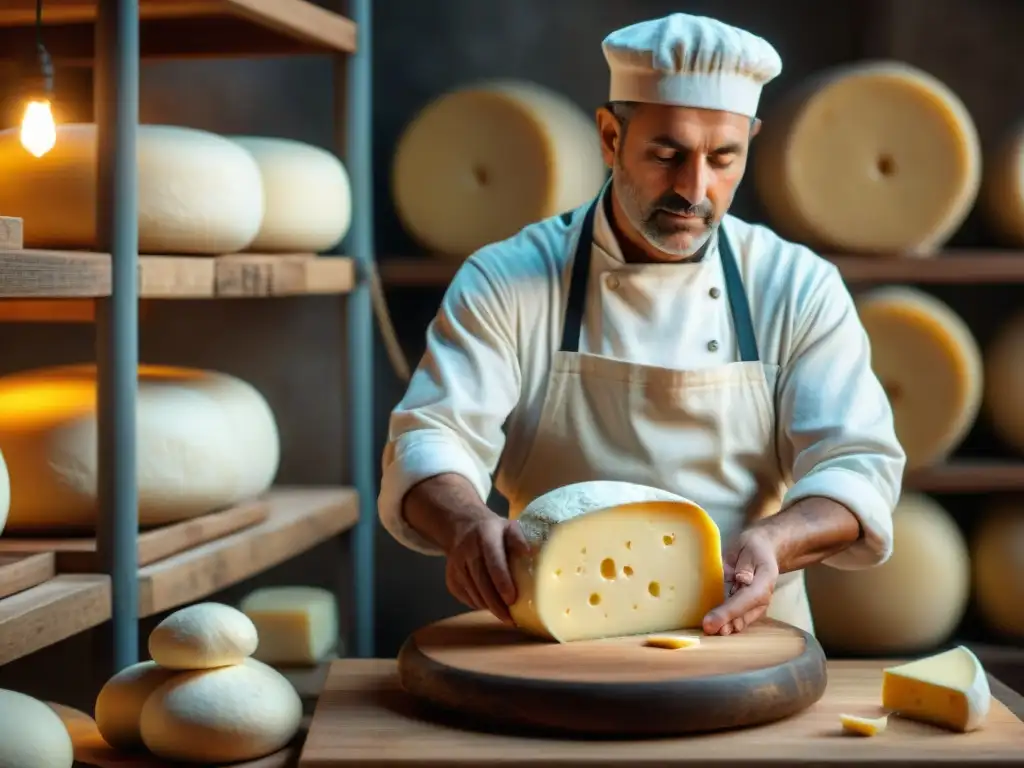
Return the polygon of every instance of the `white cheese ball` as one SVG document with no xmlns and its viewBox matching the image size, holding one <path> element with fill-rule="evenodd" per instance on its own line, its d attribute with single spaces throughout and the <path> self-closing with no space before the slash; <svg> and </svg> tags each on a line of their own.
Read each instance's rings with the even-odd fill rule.
<svg viewBox="0 0 1024 768">
<path fill-rule="evenodd" d="M 139 728 L 139 719 L 143 705 L 150 694 L 158 687 L 178 673 L 161 667 L 152 661 L 145 661 L 130 666 L 113 675 L 100 691 L 95 704 L 95 719 L 98 730 L 108 745 L 120 750 L 133 751 L 144 747 Z"/>
<path fill-rule="evenodd" d="M 13 691 L 0 689 L 0 768 L 72 768 L 74 760 L 72 740 L 60 717 L 46 704 L 32 697 Z"/>
<path fill-rule="evenodd" d="M 151 752 L 164 759 L 198 763 L 214 763 L 256 759 L 279 751 L 293 739 L 301 726 L 302 704 L 299 696 L 289 681 L 274 669 L 253 659 L 247 659 L 238 665 L 216 669 L 182 673 L 162 685 L 147 699 L 141 713 L 141 732 L 144 743 Z"/>
<path fill-rule="evenodd" d="M 155 662 L 164 668 L 178 670 L 193 670 L 208 669 L 237 664 L 253 654 L 259 644 L 256 626 L 243 612 L 231 606 L 219 603 L 207 602 L 191 605 L 174 612 L 158 624 L 149 635 L 148 646 L 150 654 Z"/>
</svg>

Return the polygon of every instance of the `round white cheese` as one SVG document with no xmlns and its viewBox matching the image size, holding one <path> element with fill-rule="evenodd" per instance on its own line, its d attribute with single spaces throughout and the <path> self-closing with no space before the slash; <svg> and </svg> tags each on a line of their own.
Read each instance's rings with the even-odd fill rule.
<svg viewBox="0 0 1024 768">
<path fill-rule="evenodd" d="M 754 178 L 759 197 L 772 223 L 784 235 L 815 247 L 843 252 L 906 252 L 930 255 L 952 236 L 970 212 L 980 187 L 982 162 L 979 136 L 965 105 L 948 87 L 927 73 L 899 62 L 864 62 L 832 69 L 788 94 L 777 109 L 766 118 L 754 149 Z"/>
<path fill-rule="evenodd" d="M 425 107 L 406 128 L 399 140 L 393 164 L 392 184 L 397 213 L 406 230 L 423 246 L 438 254 L 464 258 L 484 245 L 509 238 L 526 225 L 583 205 L 598 193 L 607 175 L 594 120 L 564 96 L 532 83 L 502 80 L 448 92 Z"/>
<path fill-rule="evenodd" d="M 1001 327 L 987 349 L 985 356 L 985 391 L 984 408 L 995 433 L 1007 444 L 1018 452 L 1024 453 L 1024 353 L 1024 312 L 1019 312 Z"/>
<path fill-rule="evenodd" d="M 6 463 L 2 452 L 0 452 L 0 533 L 2 533 L 5 527 L 10 507 L 11 494 L 10 479 Z"/>
<path fill-rule="evenodd" d="M 988 625 L 1005 636 L 1019 640 L 1024 639 L 1024 510 L 1019 499 L 999 503 L 981 519 L 974 531 L 971 545 L 974 574 L 974 593 L 978 611 Z"/>
<path fill-rule="evenodd" d="M 46 704 L 29 696 L 13 691 L 0 689 L 0 768 L 73 768 L 73 746 L 71 738 L 60 717 Z"/>
<path fill-rule="evenodd" d="M 259 231 L 263 215 L 263 190 L 259 166 L 251 153 L 229 139 L 204 131 L 176 126 L 142 125 L 137 132 L 139 253 L 157 254 L 227 254 L 245 249 Z M 33 157 L 21 147 L 17 128 L 0 132 L 0 208 L 4 215 L 23 218 L 25 248 L 96 249 L 97 133 L 94 124 L 58 124 L 55 148 L 41 158 Z"/>
<path fill-rule="evenodd" d="M 101 735 L 108 745 L 118 750 L 133 751 L 143 747 L 140 730 L 140 717 L 142 708 L 146 700 L 153 691 L 176 674 L 173 670 L 164 669 L 152 661 L 144 661 L 125 668 L 111 677 L 99 692 L 95 705 L 95 723 Z"/>
<path fill-rule="evenodd" d="M 1024 246 L 1024 123 L 1014 128 L 987 156 L 979 206 L 994 234 L 1008 247 Z"/>
<path fill-rule="evenodd" d="M 279 436 L 274 416 L 262 395 L 248 383 L 225 374 L 190 369 L 141 365 L 137 407 L 139 522 L 145 527 L 183 520 L 252 498 L 267 490 L 276 474 L 280 455 Z M 0 378 L 0 447 L 13 478 L 8 528 L 16 530 L 95 527 L 96 518 L 97 450 L 96 378 L 93 364 L 39 369 Z"/>
<path fill-rule="evenodd" d="M 287 745 L 299 730 L 302 716 L 302 703 L 292 684 L 274 669 L 250 658 L 238 665 L 199 671 L 181 673 L 158 688 L 145 702 L 141 716 L 141 732 L 146 748 L 163 759 L 205 763 L 217 763 L 256 759 L 275 752 Z"/>
<path fill-rule="evenodd" d="M 327 150 L 300 142 L 277 138 L 236 136 L 231 139 L 253 154 L 260 168 L 264 198 L 264 213 L 259 232 L 246 249 L 252 252 L 288 252 L 317 253 L 329 250 L 341 241 L 347 232 L 351 222 L 352 209 L 349 177 L 339 158 Z"/>
<path fill-rule="evenodd" d="M 158 624 L 149 635 L 148 648 L 152 659 L 163 668 L 181 670 L 200 670 L 238 664 L 255 652 L 258 642 L 257 627 L 243 612 L 231 606 L 219 603 L 208 602 L 191 605 L 173 612 Z"/>
<path fill-rule="evenodd" d="M 858 297 L 856 304 L 860 318 L 870 339 L 872 367 L 886 391 L 893 409 L 896 433 L 907 455 L 907 469 L 914 469 L 933 464 L 947 457 L 966 436 L 977 418 L 983 395 L 984 364 L 980 349 L 966 323 L 946 304 L 920 290 L 902 287 L 884 287 L 867 292 Z"/>
<path fill-rule="evenodd" d="M 806 569 L 806 583 L 817 637 L 829 652 L 880 653 L 916 653 L 935 647 L 948 639 L 963 617 L 970 595 L 970 561 L 966 541 L 952 517 L 937 502 L 926 496 L 905 493 L 894 513 L 894 551 L 890 559 L 879 566 L 862 570 L 842 570 L 820 565 Z"/>
</svg>

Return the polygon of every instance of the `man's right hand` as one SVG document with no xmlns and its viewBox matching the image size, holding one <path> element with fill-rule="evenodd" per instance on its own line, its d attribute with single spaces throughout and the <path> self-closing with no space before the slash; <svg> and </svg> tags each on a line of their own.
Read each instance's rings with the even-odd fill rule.
<svg viewBox="0 0 1024 768">
<path fill-rule="evenodd" d="M 508 608 L 516 599 L 516 589 L 509 565 L 509 558 L 515 554 L 528 554 L 529 548 L 519 524 L 492 513 L 478 517 L 461 525 L 456 529 L 452 544 L 447 552 L 446 585 L 453 596 L 470 608 L 488 610 L 505 623 L 513 623 Z"/>
</svg>

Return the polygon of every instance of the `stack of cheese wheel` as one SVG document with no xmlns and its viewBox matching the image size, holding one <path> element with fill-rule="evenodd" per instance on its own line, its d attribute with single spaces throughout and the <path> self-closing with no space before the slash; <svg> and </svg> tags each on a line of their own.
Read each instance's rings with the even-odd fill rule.
<svg viewBox="0 0 1024 768">
<path fill-rule="evenodd" d="M 4 768 L 72 768 L 74 763 L 72 738 L 61 718 L 51 707 L 39 700 L 18 692 L 0 689 L 0 765 Z"/>
<path fill-rule="evenodd" d="M 1009 247 L 1024 246 L 1024 122 L 1009 132 L 990 154 L 987 159 L 980 201 L 980 207 L 991 228 L 999 239 Z"/>
<path fill-rule="evenodd" d="M 970 594 L 971 566 L 967 544 L 955 521 L 938 503 L 926 496 L 907 494 L 901 499 L 894 513 L 894 551 L 889 560 L 874 568 L 850 571 L 819 565 L 806 570 L 806 583 L 817 637 L 828 651 L 878 654 L 922 652 L 944 642 L 954 631 L 965 613 Z"/>
<path fill-rule="evenodd" d="M 277 671 L 251 657 L 259 642 L 256 628 L 246 616 L 235 608 L 217 603 L 200 603 L 182 609 L 165 618 L 150 634 L 148 644 L 151 660 L 132 665 L 113 676 L 99 692 L 95 708 L 96 725 L 107 744 L 116 749 L 128 752 L 144 749 L 163 759 L 193 763 L 222 763 L 257 759 L 283 749 L 301 728 L 302 704 L 293 686 Z"/>
<path fill-rule="evenodd" d="M 508 238 L 529 224 L 577 207 L 597 195 L 607 174 L 594 121 L 567 98 L 530 82 L 503 81 L 469 87 L 444 94 L 422 110 L 406 128 L 398 143 L 393 166 L 393 190 L 398 216 L 410 235 L 426 248 L 438 254 L 464 258 L 484 245 Z"/>
<path fill-rule="evenodd" d="M 1024 311 L 1013 316 L 998 332 L 986 351 L 985 370 L 985 407 L 989 421 L 997 435 L 1007 444 L 1020 453 L 1024 453 L 1024 384 Z"/>
<path fill-rule="evenodd" d="M 1019 642 L 1024 640 L 1024 499 L 1018 497 L 999 501 L 982 517 L 973 533 L 971 545 L 974 574 L 974 589 L 975 603 L 980 615 L 989 626 L 1003 636 Z"/>
<path fill-rule="evenodd" d="M 145 365 L 140 367 L 137 412 L 139 523 L 146 527 L 176 522 L 251 499 L 268 489 L 276 474 L 281 450 L 275 418 L 263 396 L 252 385 L 226 374 L 190 369 Z M 0 378 L 0 450 L 6 458 L 11 478 L 10 510 L 7 523 L 8 530 L 92 529 L 96 520 L 97 456 L 96 369 L 92 364 L 39 369 Z"/>
<path fill-rule="evenodd" d="M 857 311 L 870 339 L 873 369 L 888 394 L 893 409 L 897 436 L 907 455 L 907 469 L 914 469 L 930 465 L 948 456 L 964 438 L 973 426 L 982 402 L 984 365 L 980 349 L 965 322 L 946 304 L 919 290 L 902 287 L 885 287 L 863 293 L 857 300 Z"/>
<path fill-rule="evenodd" d="M 980 186 L 982 162 L 978 134 L 967 109 L 955 94 L 929 74 L 899 62 L 865 62 L 829 70 L 788 95 L 766 120 L 754 152 L 755 185 L 768 215 L 781 234 L 819 248 L 846 252 L 933 253 L 953 235 L 973 207 Z"/>
</svg>

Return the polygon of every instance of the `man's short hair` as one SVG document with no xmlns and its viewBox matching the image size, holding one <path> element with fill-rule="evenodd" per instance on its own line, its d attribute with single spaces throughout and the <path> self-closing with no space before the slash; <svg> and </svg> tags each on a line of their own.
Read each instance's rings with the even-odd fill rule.
<svg viewBox="0 0 1024 768">
<path fill-rule="evenodd" d="M 620 125 L 621 135 L 621 139 L 624 140 L 629 123 L 640 102 L 626 101 L 609 101 L 603 105 L 616 119 Z M 750 129 L 752 134 L 758 119 L 756 117 L 750 117 Z"/>
</svg>

